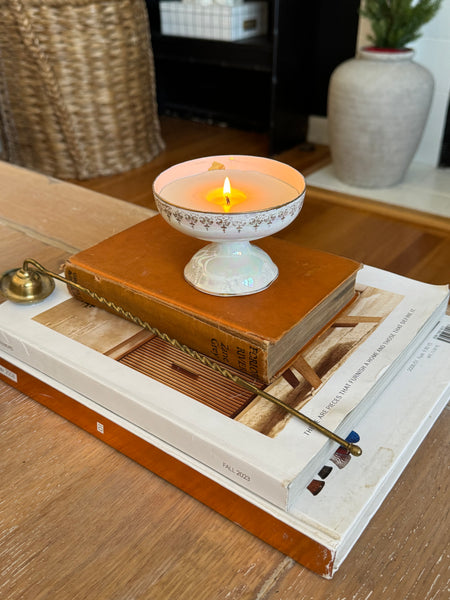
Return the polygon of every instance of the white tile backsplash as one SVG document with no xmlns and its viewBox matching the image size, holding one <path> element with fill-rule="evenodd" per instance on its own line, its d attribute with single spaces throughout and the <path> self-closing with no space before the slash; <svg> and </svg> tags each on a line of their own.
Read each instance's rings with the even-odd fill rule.
<svg viewBox="0 0 450 600">
<path fill-rule="evenodd" d="M 439 161 L 450 93 L 450 0 L 444 0 L 440 10 L 432 21 L 422 28 L 422 36 L 411 45 L 416 52 L 415 60 L 430 70 L 435 80 L 435 88 L 433 101 L 428 121 L 421 142 L 413 160 L 435 166 L 439 165 Z"/>
<path fill-rule="evenodd" d="M 448 100 L 449 96 L 448 93 L 435 92 L 434 94 L 430 111 L 424 132 L 420 143 L 413 160 L 434 166 L 438 166 L 440 155 L 444 131 L 444 127 L 447 111 Z"/>
<path fill-rule="evenodd" d="M 415 51 L 414 61 L 426 67 L 433 75 L 435 82 L 435 90 L 441 92 L 448 94 L 450 89 L 450 37 L 448 40 L 440 39 L 423 38 L 411 45 Z"/>
<path fill-rule="evenodd" d="M 450 31 L 450 0 L 444 0 L 437 14 L 433 20 L 423 26 L 421 30 L 422 38 L 449 39 Z"/>
</svg>

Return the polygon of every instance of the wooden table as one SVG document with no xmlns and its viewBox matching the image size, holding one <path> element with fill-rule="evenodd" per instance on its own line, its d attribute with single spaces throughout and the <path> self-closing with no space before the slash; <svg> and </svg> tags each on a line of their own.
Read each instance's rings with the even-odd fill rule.
<svg viewBox="0 0 450 600">
<path fill-rule="evenodd" d="M 140 599 L 227 600 L 345 600 L 434 600 L 446 597 L 448 484 L 447 468 L 449 413 L 446 409 L 332 581 L 320 578 L 77 427 L 5 384 L 0 384 L 0 598 L 7 600 L 136 600 Z M 56 270 L 67 256 L 151 215 L 148 210 L 0 162 L 0 272 L 19 265 L 29 255 Z"/>
</svg>

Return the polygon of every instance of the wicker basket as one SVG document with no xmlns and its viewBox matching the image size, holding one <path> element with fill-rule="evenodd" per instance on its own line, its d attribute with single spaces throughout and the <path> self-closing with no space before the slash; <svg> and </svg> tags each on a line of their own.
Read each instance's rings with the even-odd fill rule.
<svg viewBox="0 0 450 600">
<path fill-rule="evenodd" d="M 144 0 L 0 0 L 0 130 L 3 159 L 60 178 L 83 179 L 122 172 L 149 162 L 163 148 L 156 106 L 154 71 L 147 11 Z"/>
</svg>

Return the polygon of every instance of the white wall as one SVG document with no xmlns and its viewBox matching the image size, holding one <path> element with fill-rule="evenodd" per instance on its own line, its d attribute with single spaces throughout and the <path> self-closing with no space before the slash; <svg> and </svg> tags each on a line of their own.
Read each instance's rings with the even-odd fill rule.
<svg viewBox="0 0 450 600">
<path fill-rule="evenodd" d="M 414 158 L 415 161 L 434 166 L 438 165 L 443 136 L 448 104 L 450 95 L 450 0 L 444 0 L 439 11 L 432 21 L 423 26 L 421 30 L 422 36 L 410 45 L 416 52 L 414 60 L 430 70 L 435 80 L 434 94 L 430 113 L 421 142 Z M 361 19 L 358 34 L 357 48 L 366 45 L 366 37 L 369 27 L 365 19 Z"/>
</svg>

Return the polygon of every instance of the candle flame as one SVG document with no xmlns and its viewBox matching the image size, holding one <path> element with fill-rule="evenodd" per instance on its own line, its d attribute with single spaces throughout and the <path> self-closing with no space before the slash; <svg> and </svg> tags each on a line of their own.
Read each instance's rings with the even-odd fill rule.
<svg viewBox="0 0 450 600">
<path fill-rule="evenodd" d="M 230 181 L 228 177 L 226 177 L 224 181 L 223 190 L 224 205 L 223 206 L 225 212 L 229 212 L 231 207 L 231 202 L 230 198 L 231 194 L 231 186 Z"/>
<path fill-rule="evenodd" d="M 224 181 L 223 190 L 223 195 L 225 196 L 229 196 L 231 193 L 231 186 L 230 181 L 228 177 L 226 177 Z"/>
<path fill-rule="evenodd" d="M 241 191 L 236 189 L 232 189 L 230 179 L 226 176 L 222 188 L 216 188 L 208 192 L 206 197 L 207 201 L 220 205 L 225 213 L 230 212 L 233 206 L 242 202 L 246 199 L 246 195 Z"/>
</svg>

